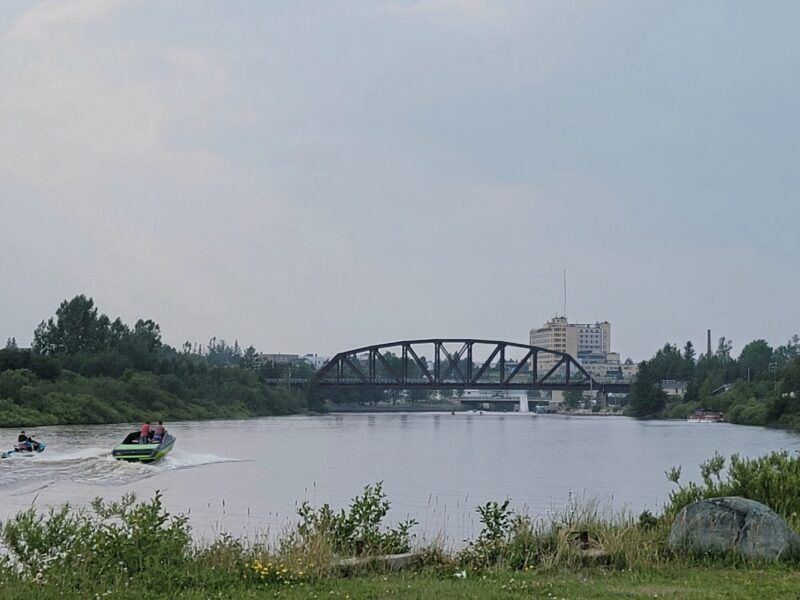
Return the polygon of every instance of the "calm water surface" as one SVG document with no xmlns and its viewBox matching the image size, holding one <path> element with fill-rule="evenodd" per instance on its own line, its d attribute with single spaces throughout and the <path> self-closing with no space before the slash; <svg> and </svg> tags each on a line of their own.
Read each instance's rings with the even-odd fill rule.
<svg viewBox="0 0 800 600">
<path fill-rule="evenodd" d="M 682 465 L 685 478 L 699 479 L 697 465 L 715 452 L 753 456 L 780 449 L 800 450 L 800 437 L 789 432 L 723 424 L 692 424 L 674 421 L 640 421 L 619 417 L 579 417 L 473 414 L 416 414 L 356 414 L 309 417 L 287 417 L 232 421 L 167 423 L 177 440 L 175 449 L 161 464 L 151 466 L 114 462 L 109 450 L 120 441 L 131 426 L 49 427 L 35 429 L 34 436 L 48 443 L 47 451 L 34 457 L 0 460 L 0 519 L 32 505 L 85 504 L 98 495 L 114 500 L 129 490 L 149 498 L 156 489 L 162 491 L 169 510 L 189 514 L 197 538 L 208 539 L 223 530 L 247 538 L 274 534 L 289 523 L 300 500 L 343 506 L 367 484 L 382 481 L 393 505 L 392 519 L 415 518 L 421 523 L 416 532 L 428 537 L 444 532 L 455 544 L 479 530 L 474 508 L 482 502 L 511 498 L 514 506 L 538 517 L 562 509 L 571 498 L 593 499 L 610 510 L 658 510 L 672 487 L 663 474 L 672 465 Z M 0 429 L 0 438 L 10 449 L 18 431 Z"/>
</svg>

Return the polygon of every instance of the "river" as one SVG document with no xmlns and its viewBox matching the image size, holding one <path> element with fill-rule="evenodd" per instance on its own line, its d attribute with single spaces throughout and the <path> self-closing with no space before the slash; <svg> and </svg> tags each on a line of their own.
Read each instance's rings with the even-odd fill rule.
<svg viewBox="0 0 800 600">
<path fill-rule="evenodd" d="M 110 450 L 132 427 L 123 425 L 41 427 L 32 432 L 48 446 L 40 456 L 0 460 L 0 520 L 30 506 L 85 505 L 98 495 L 113 500 L 132 490 L 145 499 L 161 489 L 168 510 L 188 514 L 197 539 L 208 541 L 223 531 L 249 540 L 277 534 L 292 520 L 299 501 L 343 506 L 366 485 L 382 480 L 392 505 L 391 519 L 416 518 L 419 537 L 430 538 L 443 533 L 450 543 L 457 543 L 480 530 L 474 507 L 487 501 L 511 498 L 513 507 L 538 517 L 562 510 L 570 500 L 596 502 L 607 511 L 659 511 L 672 486 L 663 473 L 674 464 L 682 466 L 685 479 L 699 479 L 698 464 L 715 453 L 757 456 L 778 449 L 799 450 L 800 436 L 784 431 L 727 424 L 692 424 L 676 421 L 639 421 L 622 417 L 415 413 L 411 414 L 357 414 L 264 418 L 247 420 L 167 423 L 177 440 L 174 451 L 158 465 L 121 464 L 110 457 Z M 0 438 L 11 448 L 18 430 L 0 430 Z"/>
</svg>

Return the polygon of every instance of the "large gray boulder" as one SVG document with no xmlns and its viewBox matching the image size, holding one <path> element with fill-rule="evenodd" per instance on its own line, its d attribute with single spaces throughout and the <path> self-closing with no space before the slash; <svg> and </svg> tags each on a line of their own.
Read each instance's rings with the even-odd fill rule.
<svg viewBox="0 0 800 600">
<path fill-rule="evenodd" d="M 696 502 L 686 507 L 677 515 L 668 538 L 671 546 L 697 552 L 718 554 L 732 552 L 748 559 L 773 561 L 800 555 L 800 537 L 785 522 L 782 518 L 764 504 L 740 497 L 722 497 Z"/>
</svg>

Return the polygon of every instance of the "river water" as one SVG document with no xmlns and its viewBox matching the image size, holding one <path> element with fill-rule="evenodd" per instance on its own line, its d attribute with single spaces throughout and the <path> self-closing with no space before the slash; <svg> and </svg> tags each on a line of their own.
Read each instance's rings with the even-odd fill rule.
<svg viewBox="0 0 800 600">
<path fill-rule="evenodd" d="M 98 495 L 113 500 L 132 490 L 145 499 L 161 489 L 168 510 L 188 514 L 196 537 L 208 541 L 223 531 L 249 540 L 277 534 L 292 520 L 299 501 L 342 507 L 367 484 L 382 481 L 393 507 L 390 516 L 395 521 L 411 516 L 419 522 L 416 532 L 423 539 L 442 534 L 452 544 L 475 535 L 479 529 L 475 506 L 490 500 L 512 499 L 512 506 L 537 518 L 563 510 L 569 501 L 595 502 L 608 511 L 659 511 L 672 486 L 663 473 L 674 464 L 682 466 L 685 479 L 699 479 L 698 464 L 715 453 L 755 456 L 778 449 L 800 450 L 800 437 L 789 432 L 724 424 L 693 424 L 675 421 L 638 421 L 622 417 L 415 413 L 411 414 L 358 414 L 265 418 L 240 421 L 184 422 L 166 424 L 177 439 L 174 451 L 158 465 L 121 464 L 110 457 L 110 450 L 133 427 L 124 425 L 41 427 L 33 435 L 48 444 L 45 453 L 31 457 L 0 460 L 0 520 L 30 506 L 85 505 Z M 11 448 L 18 431 L 0 429 L 0 438 Z"/>
</svg>

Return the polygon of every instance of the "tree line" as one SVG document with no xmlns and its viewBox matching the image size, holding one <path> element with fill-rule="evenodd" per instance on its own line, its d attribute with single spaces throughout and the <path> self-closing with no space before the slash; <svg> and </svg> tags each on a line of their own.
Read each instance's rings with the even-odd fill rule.
<svg viewBox="0 0 800 600">
<path fill-rule="evenodd" d="M 99 311 L 90 297 L 79 295 L 61 303 L 53 316 L 41 322 L 34 332 L 31 348 L 20 348 L 12 337 L 0 351 L 0 426 L 27 426 L 72 423 L 103 423 L 161 419 L 165 420 L 226 418 L 299 413 L 309 409 L 306 393 L 283 386 L 266 385 L 266 379 L 287 377 L 289 368 L 295 377 L 311 377 L 314 368 L 304 363 L 293 365 L 256 365 L 257 351 L 251 346 L 243 350 L 236 341 L 232 346 L 214 337 L 204 346 L 187 342 L 178 350 L 162 342 L 160 325 L 149 319 L 139 319 L 131 327 L 119 318 L 113 320 Z"/>
<path fill-rule="evenodd" d="M 660 417 L 683 418 L 699 407 L 724 412 L 728 421 L 742 424 L 775 425 L 800 428 L 800 336 L 794 335 L 784 344 L 774 348 L 766 340 L 758 339 L 745 345 L 737 357 L 732 354 L 733 343 L 725 337 L 720 338 L 716 350 L 698 355 L 690 341 L 681 349 L 672 344 L 667 344 L 650 359 L 640 362 L 638 373 L 628 397 L 627 414 L 638 417 Z M 676 380 L 686 382 L 686 390 L 683 398 L 670 398 L 661 386 L 664 380 Z"/>
</svg>

